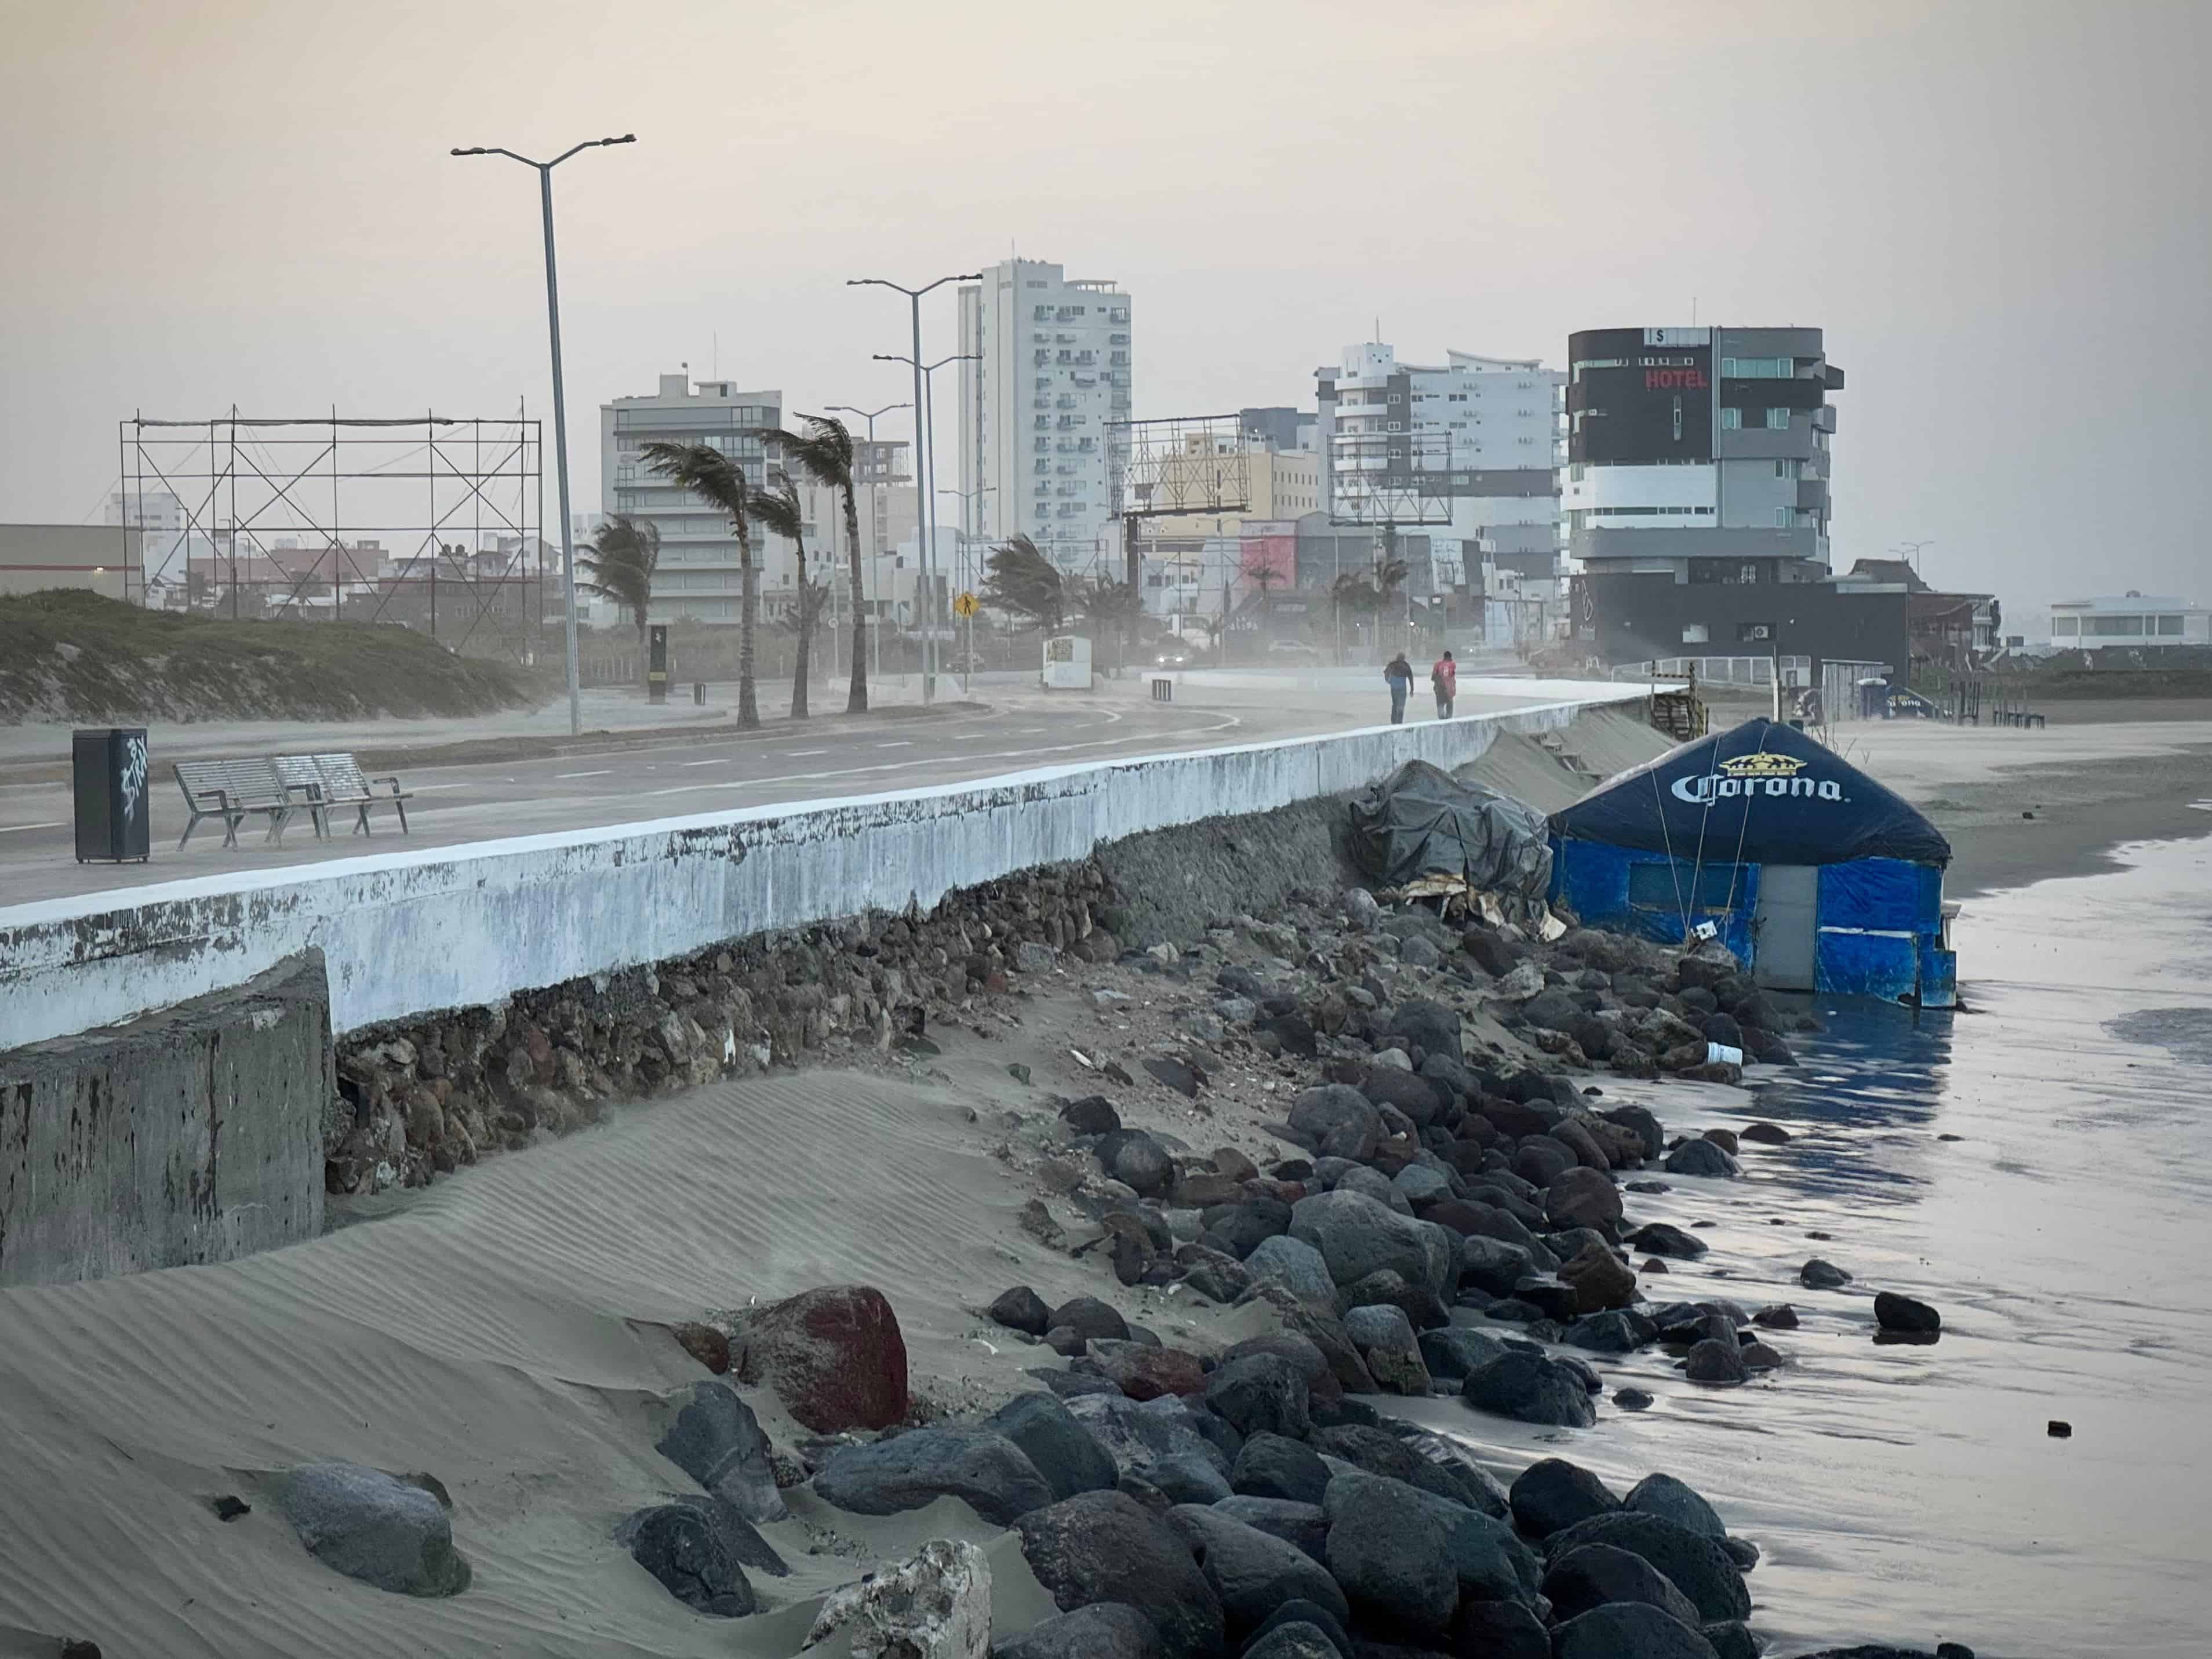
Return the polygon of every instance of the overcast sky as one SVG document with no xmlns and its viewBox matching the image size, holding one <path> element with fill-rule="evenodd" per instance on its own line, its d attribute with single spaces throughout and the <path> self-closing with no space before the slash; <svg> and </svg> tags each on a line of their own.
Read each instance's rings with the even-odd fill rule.
<svg viewBox="0 0 2212 1659">
<path fill-rule="evenodd" d="M 1583 0 L 1127 1 L 1076 7 L 1038 0 L 827 0 L 805 8 L 680 0 L 0 1 L 0 520 L 94 521 L 116 477 L 118 417 L 246 413 L 550 412 L 535 176 L 509 162 L 447 155 L 477 143 L 546 155 L 584 137 L 635 131 L 637 145 L 582 155 L 556 174 L 577 506 L 598 506 L 596 405 L 678 367 L 784 391 L 788 409 L 901 401 L 904 371 L 869 355 L 907 349 L 903 302 L 843 279 L 878 274 L 915 284 L 1020 252 L 1133 292 L 1136 413 L 1170 415 L 1312 400 L 1311 368 L 1374 330 L 1416 361 L 1453 349 L 1560 361 L 1573 329 L 1700 321 L 1820 325 L 1850 381 L 1839 405 L 1834 547 L 1838 565 L 1922 538 L 1930 579 L 2029 606 L 2069 592 L 2142 587 L 2212 600 L 2212 400 L 2203 390 L 2212 254 L 2212 4 L 2204 0 Z M 925 319 L 929 356 L 956 349 L 950 289 Z"/>
</svg>

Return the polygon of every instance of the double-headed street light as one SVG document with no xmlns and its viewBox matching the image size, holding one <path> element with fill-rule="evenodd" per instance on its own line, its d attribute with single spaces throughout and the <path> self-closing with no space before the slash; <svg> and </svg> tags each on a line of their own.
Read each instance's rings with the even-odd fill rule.
<svg viewBox="0 0 2212 1659">
<path fill-rule="evenodd" d="M 934 496 L 931 490 L 934 472 L 933 375 L 938 369 L 955 362 L 981 361 L 979 354 L 952 354 L 934 362 L 915 365 L 924 386 L 923 414 L 920 427 L 927 435 L 929 468 L 926 475 L 918 473 L 918 486 L 921 493 L 921 516 L 924 526 L 924 575 L 930 613 L 933 616 L 937 609 L 936 581 L 938 574 L 937 522 Z M 924 701 L 933 694 L 934 628 L 925 631 L 924 653 Z M 915 363 L 914 358 L 893 354 L 873 354 L 875 360 Z"/>
<path fill-rule="evenodd" d="M 453 156 L 502 155 L 536 169 L 539 174 L 544 232 L 562 557 L 564 605 L 565 665 L 572 735 L 581 734 L 575 607 L 574 562 L 566 434 L 550 176 L 553 168 L 586 149 L 635 143 L 635 134 L 578 143 L 550 161 L 538 161 L 501 147 L 453 148 Z"/>
<path fill-rule="evenodd" d="M 982 273 L 959 273 L 939 278 L 919 289 L 879 278 L 848 279 L 847 286 L 884 286 L 908 296 L 910 306 L 912 349 L 907 359 L 914 369 L 914 405 L 919 416 L 925 404 L 924 369 L 921 362 L 920 299 L 948 282 L 981 282 Z M 933 617 L 933 592 L 929 592 L 924 607 L 923 689 L 925 702 L 933 696 L 933 642 L 928 623 Z M 933 466 L 933 454 L 928 457 L 929 466 L 925 467 L 922 437 L 927 421 L 917 419 L 916 477 L 925 506 L 930 503 L 929 482 Z M 929 545 L 926 535 L 924 540 L 925 582 L 928 581 Z"/>
<path fill-rule="evenodd" d="M 867 422 L 868 442 L 873 445 L 873 425 L 876 419 L 887 413 L 903 409 L 911 409 L 914 405 L 905 403 L 896 403 L 872 411 L 863 410 L 853 406 L 839 405 L 825 405 L 825 413 L 851 412 Z"/>
</svg>

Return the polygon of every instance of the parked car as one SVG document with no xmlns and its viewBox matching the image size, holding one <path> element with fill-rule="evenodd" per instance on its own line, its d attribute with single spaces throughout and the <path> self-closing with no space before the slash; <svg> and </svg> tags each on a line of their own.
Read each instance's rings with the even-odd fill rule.
<svg viewBox="0 0 2212 1659">
<path fill-rule="evenodd" d="M 1178 668 L 1187 667 L 1194 660 L 1194 654 L 1187 647 L 1176 644 L 1170 644 L 1157 651 L 1153 659 L 1154 665 L 1158 667 Z"/>
<path fill-rule="evenodd" d="M 1268 656 L 1276 658 L 1304 660 L 1318 660 L 1322 654 L 1317 648 L 1303 641 L 1292 640 L 1279 639 L 1271 641 L 1267 648 Z"/>
</svg>

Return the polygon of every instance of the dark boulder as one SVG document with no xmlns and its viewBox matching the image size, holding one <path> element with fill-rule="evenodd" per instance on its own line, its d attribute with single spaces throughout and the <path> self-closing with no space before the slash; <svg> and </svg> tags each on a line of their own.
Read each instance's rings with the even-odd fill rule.
<svg viewBox="0 0 2212 1659">
<path fill-rule="evenodd" d="M 1184 1350 L 1140 1342 L 1095 1339 L 1088 1345 L 1086 1359 L 1132 1399 L 1142 1401 L 1170 1394 L 1185 1395 L 1202 1394 L 1206 1385 L 1206 1372 L 1199 1357 Z"/>
<path fill-rule="evenodd" d="M 1511 1161 L 1511 1171 L 1538 1188 L 1547 1188 L 1565 1172 L 1579 1165 L 1580 1159 L 1572 1149 L 1547 1133 L 1524 1138 L 1515 1150 Z"/>
<path fill-rule="evenodd" d="M 1086 1341 L 1095 1338 L 1119 1340 L 1127 1340 L 1130 1332 L 1125 1318 L 1115 1309 L 1097 1298 L 1086 1296 L 1076 1297 L 1051 1311 L 1048 1330 L 1068 1329 Z"/>
<path fill-rule="evenodd" d="M 1718 1515 L 1701 1495 L 1677 1478 L 1663 1473 L 1655 1473 L 1644 1477 L 1622 1499 L 1623 1509 L 1658 1516 L 1692 1532 L 1725 1543 L 1727 1529 Z"/>
<path fill-rule="evenodd" d="M 1165 1147 L 1146 1131 L 1120 1128 L 1102 1136 L 1095 1152 L 1102 1169 L 1111 1178 L 1122 1182 L 1142 1197 L 1163 1197 L 1172 1188 L 1175 1179 L 1174 1161 Z"/>
<path fill-rule="evenodd" d="M 1935 1334 L 1941 1331 L 1941 1316 L 1932 1305 L 1895 1293 L 1885 1291 L 1876 1293 L 1875 1309 L 1878 1326 L 1885 1332 L 1924 1334 Z"/>
<path fill-rule="evenodd" d="M 1743 1382 L 1748 1374 L 1740 1343 L 1731 1335 L 1724 1339 L 1705 1338 L 1691 1346 L 1685 1361 L 1685 1376 L 1692 1382 L 1717 1385 L 1729 1385 Z"/>
<path fill-rule="evenodd" d="M 1640 1138 L 1643 1158 L 1648 1161 L 1658 1159 L 1663 1153 L 1665 1146 L 1664 1128 L 1648 1108 L 1634 1105 L 1604 1109 L 1599 1115 L 1607 1121 L 1631 1130 Z"/>
<path fill-rule="evenodd" d="M 1462 1398 L 1473 1408 L 1526 1422 L 1565 1426 L 1589 1426 L 1595 1421 L 1595 1411 L 1580 1375 L 1561 1362 L 1516 1348 L 1468 1375 L 1462 1387 Z"/>
<path fill-rule="evenodd" d="M 1021 1516 L 1014 1522 L 1030 1570 L 1064 1611 L 1101 1601 L 1117 1601 L 1144 1608 L 1159 1632 L 1163 1659 L 1212 1659 L 1224 1650 L 1224 1619 L 1218 1598 L 1176 1529 L 1120 1492 L 1085 1493 Z"/>
<path fill-rule="evenodd" d="M 1544 1208 L 1546 1219 L 1553 1229 L 1590 1228 L 1603 1231 L 1617 1224 L 1622 1218 L 1623 1206 L 1620 1191 L 1609 1176 L 1595 1168 L 1579 1167 L 1561 1172 L 1546 1190 Z"/>
<path fill-rule="evenodd" d="M 1546 1544 L 1553 1560 L 1584 1543 L 1603 1543 L 1624 1549 L 1648 1561 L 1696 1605 L 1701 1620 L 1713 1621 L 1748 1618 L 1752 1602 L 1740 1568 L 1719 1543 L 1656 1515 L 1624 1510 L 1588 1518 L 1553 1535 Z"/>
<path fill-rule="evenodd" d="M 807 1291 L 748 1316 L 733 1348 L 733 1369 L 740 1382 L 770 1385 L 794 1419 L 819 1434 L 859 1429 L 879 1430 L 905 1420 L 909 1407 L 907 1352 L 895 1314 L 882 1292 L 868 1286 L 835 1286 Z"/>
<path fill-rule="evenodd" d="M 1349 1424 L 1316 1429 L 1311 1443 L 1316 1451 L 1361 1471 L 1403 1484 L 1460 1505 L 1487 1510 L 1492 1507 L 1481 1488 L 1480 1477 L 1425 1455 L 1401 1434 L 1382 1426 Z"/>
<path fill-rule="evenodd" d="M 1138 1607 L 1124 1602 L 1101 1601 L 1040 1621 L 1027 1631 L 997 1643 L 991 1650 L 991 1659 L 1163 1659 L 1159 1633 L 1151 1617 Z"/>
<path fill-rule="evenodd" d="M 714 1501 L 708 1500 L 698 1504 L 674 1503 L 649 1507 L 630 1515 L 614 1534 L 635 1561 L 684 1605 L 712 1617 L 735 1618 L 756 1613 L 758 1601 L 724 1532 Z"/>
<path fill-rule="evenodd" d="M 1589 1238 L 1580 1251 L 1558 1268 L 1558 1277 L 1574 1291 L 1574 1306 L 1570 1317 L 1628 1307 L 1637 1299 L 1638 1283 L 1635 1273 L 1601 1238 Z"/>
<path fill-rule="evenodd" d="M 1263 1636 L 1257 1636 L 1245 1650 L 1242 1659 L 1371 1659 L 1372 1644 L 1362 1643 L 1355 1649 L 1348 1644 L 1340 1647 L 1329 1632 L 1312 1620 L 1292 1620 L 1272 1626 Z"/>
<path fill-rule="evenodd" d="M 1737 1162 L 1714 1142 L 1702 1139 L 1686 1140 L 1667 1156 L 1663 1167 L 1670 1174 L 1692 1176 L 1727 1177 L 1738 1174 Z"/>
<path fill-rule="evenodd" d="M 1500 1357 L 1507 1351 L 1504 1339 L 1491 1333 L 1455 1326 L 1421 1331 L 1419 1340 L 1422 1358 L 1432 1378 L 1445 1382 L 1462 1381 L 1473 1370 Z"/>
<path fill-rule="evenodd" d="M 775 1481 L 769 1441 L 752 1411 L 727 1383 L 715 1382 L 694 1384 L 684 1404 L 657 1443 L 656 1449 L 711 1493 L 726 1502 L 746 1521 L 760 1522 L 786 1520 L 790 1515 Z"/>
<path fill-rule="evenodd" d="M 1472 1659 L 1551 1659 L 1550 1636 L 1531 1608 L 1518 1602 L 1463 1599 L 1453 1626 L 1454 1650 Z"/>
<path fill-rule="evenodd" d="M 1011 1441 L 997 1432 L 978 1427 L 942 1425 L 833 1452 L 814 1479 L 815 1492 L 832 1506 L 861 1515 L 883 1516 L 922 1508 L 943 1495 L 958 1497 L 994 1525 L 1005 1526 L 1054 1502 L 1054 1492 L 1028 1456 Z"/>
<path fill-rule="evenodd" d="M 1625 1242 L 1633 1249 L 1646 1254 L 1674 1259 L 1694 1261 L 1705 1256 L 1710 1247 L 1692 1233 L 1666 1222 L 1647 1224 L 1628 1235 Z"/>
<path fill-rule="evenodd" d="M 1612 1512 L 1620 1508 L 1620 1502 L 1595 1474 L 1565 1459 L 1546 1458 L 1532 1464 L 1515 1480 L 1510 1490 L 1512 1519 L 1523 1533 L 1540 1540 L 1593 1516 Z"/>
<path fill-rule="evenodd" d="M 1607 1602 L 1565 1621 L 1553 1631 L 1553 1659 L 1718 1659 L 1715 1650 L 1697 1628 L 1646 1602 Z"/>
<path fill-rule="evenodd" d="M 1231 1486 L 1237 1494 L 1319 1504 L 1330 1475 L 1320 1455 L 1306 1444 L 1278 1433 L 1263 1431 L 1249 1435 L 1240 1451 L 1231 1474 Z"/>
<path fill-rule="evenodd" d="M 400 1479 L 378 1470 L 345 1462 L 328 1462 L 295 1468 L 282 1477 L 278 1506 L 307 1551 L 325 1566 L 388 1592 L 432 1598 L 458 1594 L 471 1583 L 471 1568 L 453 1547 L 448 1506 L 421 1480 Z"/>
<path fill-rule="evenodd" d="M 1054 1395 L 1030 1393 L 1017 1396 L 988 1419 L 986 1425 L 1012 1443 L 1027 1456 L 1057 1501 L 1086 1491 L 1111 1489 L 1116 1483 L 1115 1462 L 1094 1435 Z"/>
<path fill-rule="evenodd" d="M 1342 1475 L 1332 1482 L 1323 1508 L 1329 1524 L 1326 1547 L 1328 1571 L 1358 1617 L 1378 1630 L 1425 1637 L 1443 1635 L 1459 1602 L 1459 1577 L 1447 1537 L 1422 1505 L 1407 1500 L 1416 1490 L 1376 1476 Z"/>
<path fill-rule="evenodd" d="M 1562 1339 L 1565 1343 L 1588 1352 L 1620 1354 L 1632 1352 L 1657 1340 L 1657 1328 L 1651 1320 L 1631 1308 L 1583 1316 L 1567 1328 Z"/>
<path fill-rule="evenodd" d="M 999 1325 L 1040 1338 L 1050 1328 L 1050 1310 L 1033 1289 L 1027 1285 L 1017 1285 L 1002 1293 L 988 1309 L 988 1316 Z"/>
<path fill-rule="evenodd" d="M 1385 1027 L 1386 1034 L 1407 1040 L 1429 1055 L 1442 1055 L 1456 1063 L 1464 1063 L 1459 1014 L 1454 1010 L 1432 1000 L 1410 999 L 1396 1004 Z"/>
<path fill-rule="evenodd" d="M 1359 1091 L 1346 1085 L 1328 1084 L 1303 1091 L 1292 1102 L 1287 1123 L 1317 1155 L 1363 1161 L 1373 1156 L 1382 1131 L 1380 1116 L 1373 1104 Z"/>
<path fill-rule="evenodd" d="M 1651 1565 L 1640 1557 L 1612 1545 L 1583 1544 L 1559 1556 L 1550 1565 L 1542 1582 L 1543 1594 L 1553 1602 L 1555 1618 L 1565 1621 L 1607 1603 L 1633 1602 L 1654 1606 L 1692 1629 L 1701 1624 L 1697 1607 Z"/>
<path fill-rule="evenodd" d="M 1851 1282 L 1852 1275 L 1824 1259 L 1815 1257 L 1807 1261 L 1801 1268 L 1799 1276 L 1802 1284 L 1808 1288 L 1821 1289 L 1837 1289 Z"/>
<path fill-rule="evenodd" d="M 1421 1076 L 1391 1066 L 1370 1065 L 1360 1085 L 1360 1092 L 1378 1108 L 1387 1106 L 1400 1111 L 1418 1129 L 1436 1122 L 1454 1104 L 1449 1091 Z"/>
<path fill-rule="evenodd" d="M 1320 1251 L 1336 1285 L 1347 1285 L 1377 1270 L 1389 1269 L 1439 1297 L 1450 1288 L 1456 1265 L 1456 1248 L 1447 1230 L 1399 1213 L 1373 1198 L 1352 1191 L 1334 1191 L 1306 1197 L 1293 1206 L 1291 1233 Z"/>
<path fill-rule="evenodd" d="M 1117 1111 L 1105 1097 L 1094 1095 L 1068 1101 L 1060 1108 L 1060 1116 L 1073 1133 L 1079 1136 L 1105 1134 L 1119 1129 L 1121 1126 Z"/>
<path fill-rule="evenodd" d="M 1290 1360 L 1274 1353 L 1252 1352 L 1218 1365 L 1207 1381 L 1205 1397 L 1207 1407 L 1246 1437 L 1267 1432 L 1303 1441 L 1311 1431 L 1310 1392 L 1301 1370 Z"/>
<path fill-rule="evenodd" d="M 1242 1261 L 1249 1262 L 1251 1256 L 1267 1240 L 1288 1233 L 1291 1206 L 1279 1199 L 1264 1196 L 1251 1199 L 1208 1217 L 1206 1243 Z"/>
<path fill-rule="evenodd" d="M 1252 1632 L 1285 1601 L 1304 1600 L 1322 1607 L 1341 1624 L 1351 1617 L 1344 1595 L 1327 1570 L 1291 1544 L 1210 1508 L 1182 1504 L 1170 1513 L 1169 1523 L 1181 1534 L 1220 1603 L 1229 1638 L 1236 1641 Z"/>
<path fill-rule="evenodd" d="M 1304 1626 L 1320 1632 L 1340 1659 L 1356 1659 L 1354 1644 L 1340 1620 L 1326 1608 L 1298 1597 L 1283 1603 L 1262 1622 L 1245 1651 L 1245 1659 L 1261 1652 L 1258 1643 L 1277 1628 L 1285 1626 Z M 1313 1650 L 1310 1639 L 1302 1636 L 1295 1646 L 1279 1646 L 1279 1659 L 1286 1659 L 1290 1654 L 1313 1655 L 1313 1659 L 1327 1659 L 1326 1651 Z"/>
<path fill-rule="evenodd" d="M 1158 1460 L 1148 1467 L 1144 1478 L 1171 1505 L 1210 1505 L 1233 1495 L 1228 1480 L 1213 1461 L 1194 1452 Z"/>
<path fill-rule="evenodd" d="M 1213 1507 L 1223 1514 L 1292 1545 L 1313 1559 L 1325 1564 L 1327 1522 L 1320 1504 L 1238 1494 L 1217 1501 Z"/>
<path fill-rule="evenodd" d="M 1510 1295 L 1515 1285 L 1536 1273 L 1535 1257 L 1522 1245 L 1476 1233 L 1462 1239 L 1459 1253 L 1459 1267 L 1462 1280 L 1492 1296 Z"/>
</svg>

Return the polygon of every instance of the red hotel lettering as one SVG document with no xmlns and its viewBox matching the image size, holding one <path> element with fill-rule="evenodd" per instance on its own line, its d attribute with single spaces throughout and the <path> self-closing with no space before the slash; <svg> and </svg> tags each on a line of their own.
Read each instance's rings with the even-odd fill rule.
<svg viewBox="0 0 2212 1659">
<path fill-rule="evenodd" d="M 1708 389 L 1708 382 L 1703 371 L 1696 368 L 1648 369 L 1645 374 L 1645 389 L 1703 391 Z"/>
</svg>

